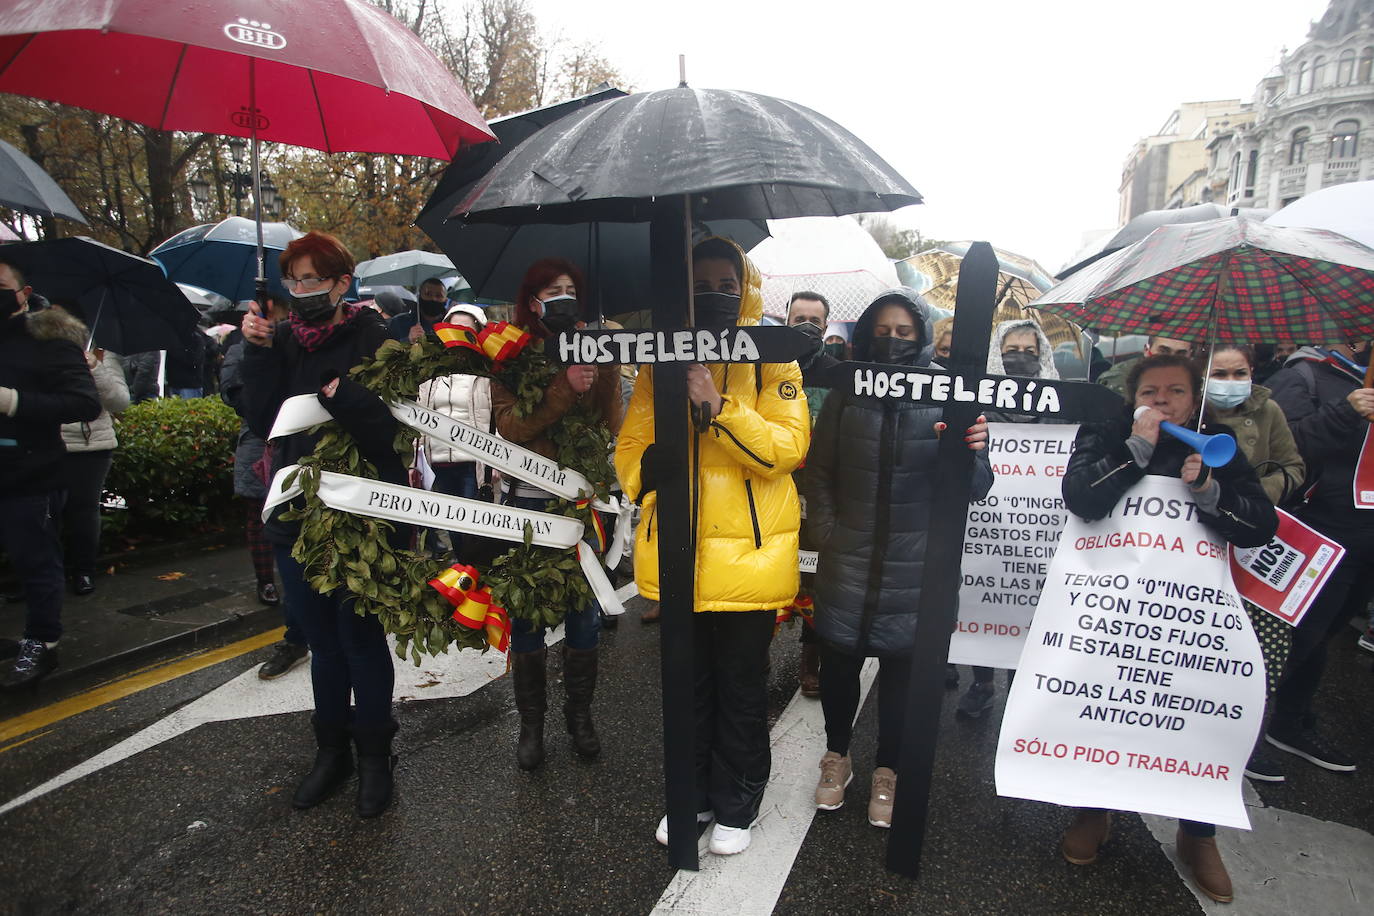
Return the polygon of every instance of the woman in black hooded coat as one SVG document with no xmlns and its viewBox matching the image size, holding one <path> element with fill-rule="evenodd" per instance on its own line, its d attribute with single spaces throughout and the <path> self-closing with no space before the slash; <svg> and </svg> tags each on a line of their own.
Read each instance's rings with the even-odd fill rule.
<svg viewBox="0 0 1374 916">
<path fill-rule="evenodd" d="M 848 747 L 859 694 L 859 672 L 865 657 L 879 656 L 879 741 L 868 820 L 876 826 L 890 827 L 895 773 L 921 586 L 942 409 L 908 402 L 853 396 L 840 388 L 827 399 L 816 422 L 804 477 L 807 528 L 819 550 L 815 597 L 815 627 L 822 641 L 821 685 L 828 749 L 820 763 L 822 774 L 816 792 L 817 807 L 829 811 L 842 806 L 844 788 L 853 776 Z M 899 288 L 884 292 L 869 306 L 854 327 L 854 360 L 914 366 L 927 364 L 931 330 L 928 306 L 914 290 Z M 982 417 L 965 435 L 976 456 L 971 499 L 983 499 L 994 481 L 986 451 L 987 425 Z"/>
</svg>

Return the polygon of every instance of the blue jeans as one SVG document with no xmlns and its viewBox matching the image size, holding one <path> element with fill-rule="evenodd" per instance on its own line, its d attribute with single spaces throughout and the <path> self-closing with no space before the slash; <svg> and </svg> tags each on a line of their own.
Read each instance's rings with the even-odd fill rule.
<svg viewBox="0 0 1374 916">
<path fill-rule="evenodd" d="M 356 725 L 377 725 L 390 722 L 394 680 L 392 656 L 380 621 L 373 614 L 357 615 L 351 595 L 337 593 L 326 596 L 315 592 L 305 580 L 303 568 L 290 554 L 290 546 L 273 545 L 285 600 L 304 630 L 311 652 L 311 672 L 317 722 L 333 725 L 348 725 L 350 693 L 356 706 Z"/>
<path fill-rule="evenodd" d="M 588 650 L 596 648 L 599 642 L 600 622 L 600 606 L 593 600 L 580 609 L 567 612 L 564 619 L 565 627 L 564 642 L 571 649 Z M 544 645 L 545 627 L 535 627 L 530 621 L 512 618 L 511 652 L 534 652 Z M 548 499 L 516 496 L 508 493 L 503 500 L 504 504 L 518 508 L 542 511 L 547 507 Z"/>
<path fill-rule="evenodd" d="M 433 465 L 434 476 L 433 491 L 447 495 L 470 499 L 476 498 L 478 486 L 475 471 L 475 462 L 464 462 L 452 464 Z M 464 535 L 460 532 L 450 530 L 449 535 L 453 554 L 456 559 L 464 562 L 462 549 Z"/>
<path fill-rule="evenodd" d="M 183 399 L 195 399 L 203 397 L 203 388 L 172 388 L 168 391 L 172 397 Z"/>
<path fill-rule="evenodd" d="M 65 491 L 57 490 L 47 493 L 0 497 L 0 545 L 8 555 L 12 566 L 23 586 L 27 607 L 23 637 L 48 642 L 57 642 L 63 633 L 61 618 L 64 579 L 63 554 L 59 533 L 59 522 Z"/>
</svg>

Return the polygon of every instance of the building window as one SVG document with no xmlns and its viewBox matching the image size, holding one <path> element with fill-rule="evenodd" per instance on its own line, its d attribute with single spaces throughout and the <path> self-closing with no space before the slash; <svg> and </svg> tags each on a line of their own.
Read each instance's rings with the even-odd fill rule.
<svg viewBox="0 0 1374 916">
<path fill-rule="evenodd" d="M 1299 65 L 1298 71 L 1297 88 L 1297 94 L 1304 94 L 1311 91 L 1312 85 L 1312 72 L 1307 61 L 1302 61 Z"/>
<path fill-rule="evenodd" d="M 1354 79 L 1355 61 L 1355 51 L 1347 50 L 1341 53 L 1338 62 L 1336 83 L 1340 86 L 1351 85 Z"/>
<path fill-rule="evenodd" d="M 1292 133 L 1288 161 L 1289 166 L 1306 163 L 1306 148 L 1311 132 L 1309 128 L 1299 128 Z"/>
<path fill-rule="evenodd" d="M 1241 155 L 1239 151 L 1233 153 L 1228 181 L 1228 196 L 1234 196 L 1240 190 Z"/>
<path fill-rule="evenodd" d="M 1361 83 L 1369 83 L 1374 76 L 1374 48 L 1365 48 L 1360 56 L 1357 79 Z"/>
<path fill-rule="evenodd" d="M 1253 197 L 1255 193 L 1259 156 L 1258 150 L 1251 150 L 1249 154 L 1245 178 L 1245 185 L 1244 196 L 1249 197 Z"/>
<path fill-rule="evenodd" d="M 1312 72 L 1312 79 L 1311 88 L 1315 91 L 1325 87 L 1324 78 L 1326 74 L 1326 70 L 1324 58 L 1318 57 L 1313 61 Z"/>
<path fill-rule="evenodd" d="M 1336 160 L 1343 159 L 1353 159 L 1357 157 L 1357 141 L 1359 129 L 1359 122 L 1348 119 L 1337 122 L 1332 131 L 1328 155 L 1328 159 Z"/>
</svg>

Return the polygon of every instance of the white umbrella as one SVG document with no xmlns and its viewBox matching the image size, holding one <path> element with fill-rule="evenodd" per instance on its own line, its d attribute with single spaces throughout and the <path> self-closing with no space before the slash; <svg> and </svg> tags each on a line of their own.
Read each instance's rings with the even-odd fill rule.
<svg viewBox="0 0 1374 916">
<path fill-rule="evenodd" d="M 1265 222 L 1270 225 L 1289 227 L 1324 229 L 1338 233 L 1374 249 L 1374 181 L 1362 181 L 1331 186 L 1302 197 L 1268 217 Z"/>
<path fill-rule="evenodd" d="M 372 286 L 387 285 L 398 285 L 414 288 L 428 278 L 442 279 L 459 275 L 458 270 L 446 255 L 418 250 L 409 250 L 358 263 L 356 273 L 359 283 Z"/>
</svg>

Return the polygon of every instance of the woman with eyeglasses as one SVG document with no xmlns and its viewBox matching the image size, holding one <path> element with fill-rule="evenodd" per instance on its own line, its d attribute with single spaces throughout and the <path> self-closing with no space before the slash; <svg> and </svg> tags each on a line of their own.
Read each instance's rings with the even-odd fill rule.
<svg viewBox="0 0 1374 916">
<path fill-rule="evenodd" d="M 405 484 L 405 469 L 392 444 L 395 422 L 380 399 L 347 376 L 350 369 L 372 356 L 389 335 L 380 314 L 342 300 L 351 282 L 355 259 L 337 237 L 313 231 L 289 244 L 278 258 L 291 313 L 287 320 L 273 324 L 254 305 L 244 319 L 243 398 L 246 422 L 256 434 L 266 439 L 283 401 L 295 395 L 313 394 L 354 437 L 363 456 L 373 463 L 384 481 Z M 313 724 L 318 747 L 313 768 L 294 792 L 293 805 L 299 809 L 314 807 L 339 790 L 355 770 L 350 737 L 357 750 L 357 813 L 364 818 L 380 815 L 389 806 L 393 790 L 391 741 L 397 729 L 391 710 L 394 676 L 391 656 L 381 624 L 375 616 L 355 614 L 352 596 L 340 590 L 326 596 L 310 588 L 301 564 L 291 556 L 300 522 L 283 520 L 281 514 L 300 500 L 276 508 L 263 529 L 273 548 L 287 603 L 297 612 L 312 654 L 311 674 L 315 705 Z M 320 435 L 305 431 L 271 440 L 271 475 L 313 453 Z M 391 538 L 408 541 L 408 533 L 397 530 Z"/>
</svg>

